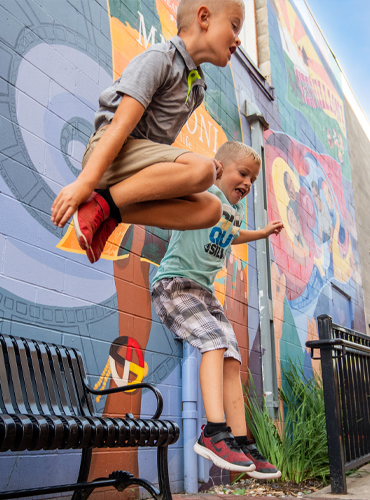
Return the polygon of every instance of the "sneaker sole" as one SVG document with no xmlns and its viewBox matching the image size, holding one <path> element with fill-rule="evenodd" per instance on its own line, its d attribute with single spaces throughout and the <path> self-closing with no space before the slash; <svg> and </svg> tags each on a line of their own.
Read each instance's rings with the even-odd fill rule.
<svg viewBox="0 0 370 500">
<path fill-rule="evenodd" d="M 219 457 L 209 449 L 204 447 L 200 445 L 196 442 L 194 446 L 194 451 L 199 455 L 206 459 L 210 460 L 217 466 L 223 469 L 226 469 L 231 471 L 246 472 L 252 471 L 255 469 L 255 465 L 253 464 L 250 466 L 243 466 L 232 464 Z"/>
<path fill-rule="evenodd" d="M 78 208 L 75 213 L 73 215 L 73 220 L 74 228 L 78 242 L 81 248 L 86 251 L 89 247 L 88 243 L 80 228 L 78 220 Z"/>
<path fill-rule="evenodd" d="M 253 472 L 247 472 L 248 475 L 253 478 L 260 479 L 275 479 L 281 477 L 281 471 L 277 471 L 276 473 L 264 473 L 256 471 L 251 471 Z"/>
<path fill-rule="evenodd" d="M 96 262 L 99 259 L 95 259 L 95 257 L 94 253 L 92 249 L 92 247 L 88 247 L 90 248 L 86 249 L 86 253 L 89 260 L 92 264 Z"/>
</svg>

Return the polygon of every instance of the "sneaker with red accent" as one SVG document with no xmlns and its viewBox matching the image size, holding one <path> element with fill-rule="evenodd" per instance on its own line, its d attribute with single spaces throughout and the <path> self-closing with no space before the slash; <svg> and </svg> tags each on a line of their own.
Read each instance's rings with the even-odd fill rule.
<svg viewBox="0 0 370 500">
<path fill-rule="evenodd" d="M 91 263 L 95 263 L 100 257 L 102 253 L 106 243 L 109 237 L 117 226 L 118 224 L 116 220 L 109 216 L 105 221 L 102 222 L 99 228 L 94 235 L 90 247 L 86 249 L 86 253 L 88 258 Z"/>
<path fill-rule="evenodd" d="M 281 472 L 274 466 L 268 462 L 264 456 L 260 454 L 255 445 L 253 440 L 249 440 L 246 444 L 240 446 L 245 455 L 253 462 L 255 466 L 255 470 L 247 473 L 249 476 L 254 478 L 261 479 L 273 479 L 281 477 Z"/>
<path fill-rule="evenodd" d="M 74 229 L 80 246 L 83 250 L 87 250 L 91 246 L 94 235 L 101 225 L 110 215 L 110 209 L 108 203 L 100 194 L 93 192 L 93 193 L 88 200 L 80 205 L 73 216 Z"/>
<path fill-rule="evenodd" d="M 235 440 L 233 434 L 232 436 L 230 427 L 227 427 L 225 431 L 206 437 L 203 430 L 200 437 L 194 446 L 194 451 L 201 456 L 212 461 L 216 465 L 221 468 L 233 471 L 246 472 L 252 471 L 256 468 L 251 460 L 247 458 Z"/>
</svg>

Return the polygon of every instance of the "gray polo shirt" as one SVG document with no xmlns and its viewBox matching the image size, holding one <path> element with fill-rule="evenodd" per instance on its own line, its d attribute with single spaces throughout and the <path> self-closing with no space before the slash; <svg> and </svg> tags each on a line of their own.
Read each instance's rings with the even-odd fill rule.
<svg viewBox="0 0 370 500">
<path fill-rule="evenodd" d="M 124 94 L 131 96 L 144 106 L 145 112 L 131 135 L 139 139 L 148 139 L 159 143 L 172 144 L 188 119 L 193 112 L 203 101 L 206 85 L 203 73 L 200 67 L 196 67 L 190 56 L 187 52 L 183 41 L 178 35 L 167 42 L 155 44 L 139 55 L 132 59 L 123 72 L 120 78 L 115 81 L 112 86 L 105 90 L 99 98 L 99 108 L 95 116 L 95 130 L 110 122 Z"/>
</svg>

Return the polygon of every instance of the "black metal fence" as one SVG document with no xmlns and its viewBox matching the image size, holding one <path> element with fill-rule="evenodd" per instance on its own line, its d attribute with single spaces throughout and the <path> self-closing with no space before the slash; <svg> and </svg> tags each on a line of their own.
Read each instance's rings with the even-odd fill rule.
<svg viewBox="0 0 370 500">
<path fill-rule="evenodd" d="M 346 478 L 345 472 L 370 461 L 370 337 L 332 323 L 332 317 L 325 315 L 318 317 L 319 335 L 319 340 L 306 342 L 306 346 L 311 348 L 311 356 L 314 357 L 314 349 L 320 349 L 321 364 L 324 394 L 330 468 L 331 486 L 332 494 L 347 493 Z"/>
</svg>

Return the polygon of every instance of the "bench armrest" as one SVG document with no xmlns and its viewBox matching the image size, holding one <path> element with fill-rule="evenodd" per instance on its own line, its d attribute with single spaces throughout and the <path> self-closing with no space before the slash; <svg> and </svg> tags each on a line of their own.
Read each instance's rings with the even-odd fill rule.
<svg viewBox="0 0 370 500">
<path fill-rule="evenodd" d="M 163 410 L 163 400 L 162 396 L 160 392 L 156 387 L 151 384 L 147 383 L 132 384 L 120 387 L 102 390 L 96 390 L 90 387 L 84 383 L 84 385 L 87 391 L 95 395 L 104 395 L 117 393 L 121 392 L 130 391 L 143 388 L 147 388 L 155 394 L 157 402 L 157 408 L 155 413 L 152 418 L 157 419 L 160 417 Z"/>
</svg>

